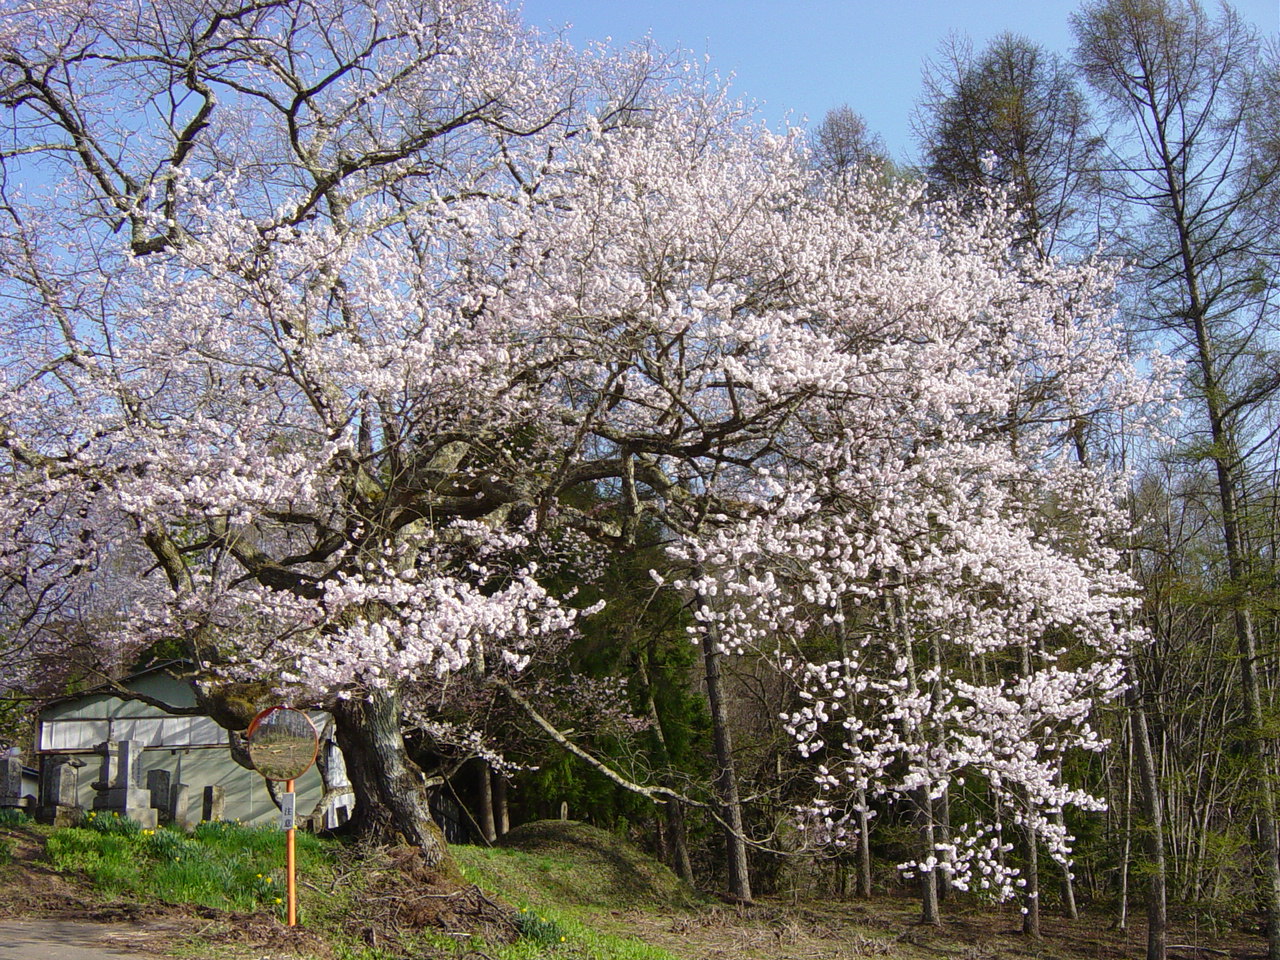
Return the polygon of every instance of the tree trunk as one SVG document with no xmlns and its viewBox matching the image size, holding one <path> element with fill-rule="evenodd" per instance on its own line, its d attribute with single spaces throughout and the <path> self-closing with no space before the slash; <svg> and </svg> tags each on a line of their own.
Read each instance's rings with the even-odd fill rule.
<svg viewBox="0 0 1280 960">
<path fill-rule="evenodd" d="M 666 821 L 668 850 L 671 864 L 678 876 L 691 883 L 695 880 L 687 841 L 687 832 L 683 805 L 677 800 L 668 800 L 664 807 L 664 812 Z"/>
<path fill-rule="evenodd" d="M 478 823 L 482 837 L 487 845 L 492 845 L 497 837 L 494 812 L 494 806 L 489 764 L 482 758 L 478 758 L 476 762 L 477 769 L 476 778 L 479 814 Z"/>
<path fill-rule="evenodd" d="M 1077 920 L 1079 916 L 1075 893 L 1074 879 L 1072 875 L 1073 869 L 1070 865 L 1062 865 L 1062 885 L 1063 913 L 1068 919 Z M 1056 824 L 1065 831 L 1065 815 L 1060 811 L 1054 815 Z"/>
<path fill-rule="evenodd" d="M 952 841 L 952 831 L 949 789 L 944 787 L 936 805 L 936 822 L 935 839 L 946 847 Z M 952 891 L 950 869 L 953 863 L 953 857 L 949 849 L 943 849 L 940 867 L 946 867 L 938 872 L 936 883 L 940 902 L 945 902 Z"/>
<path fill-rule="evenodd" d="M 1132 735 L 1139 766 L 1143 813 L 1147 827 L 1142 831 L 1143 843 L 1149 863 L 1149 881 L 1147 901 L 1148 930 L 1146 960 L 1165 960 L 1167 945 L 1167 904 L 1164 824 L 1158 773 L 1152 748 L 1146 714 L 1138 685 L 1139 681 L 1131 666 L 1130 702 L 1133 718 Z"/>
<path fill-rule="evenodd" d="M 1022 931 L 1024 935 L 1036 939 L 1041 938 L 1040 913 L 1040 885 L 1038 855 L 1038 838 L 1035 830 L 1029 823 L 1024 830 L 1027 847 L 1025 876 L 1026 886 L 1024 898 Z"/>
<path fill-rule="evenodd" d="M 1258 651 L 1251 612 L 1242 605 L 1248 600 L 1240 599 L 1235 613 L 1236 625 L 1242 661 L 1242 677 L 1256 770 L 1258 793 L 1256 805 L 1264 881 L 1263 895 L 1267 914 L 1268 960 L 1280 960 L 1280 843 L 1278 839 L 1271 765 L 1264 730 L 1266 722 L 1257 665 Z"/>
<path fill-rule="evenodd" d="M 714 629 L 708 629 L 702 633 L 702 648 L 705 671 L 705 679 L 717 766 L 715 784 L 720 801 L 728 880 L 729 894 L 736 900 L 749 903 L 752 899 L 743 817 L 734 763 L 732 741 L 721 681 L 720 656 Z"/>
<path fill-rule="evenodd" d="M 387 691 L 373 690 L 363 699 L 337 700 L 332 707 L 337 741 L 343 752 L 356 803 L 350 826 L 356 836 L 380 843 L 407 843 L 418 848 L 428 866 L 439 866 L 448 860 L 448 850 L 441 831 L 432 819 L 423 777 L 418 767 L 408 756 L 401 731 L 398 696 Z"/>
<path fill-rule="evenodd" d="M 1263 896 L 1267 914 L 1268 960 L 1280 960 L 1280 843 L 1277 838 L 1276 814 L 1267 726 L 1258 671 L 1258 645 L 1249 595 L 1248 564 L 1241 528 L 1241 511 L 1237 492 L 1243 487 L 1241 459 L 1235 437 L 1226 412 L 1225 395 L 1218 378 L 1218 370 L 1203 303 L 1196 280 L 1188 235 L 1180 231 L 1183 258 L 1187 266 L 1189 300 L 1214 451 L 1212 458 L 1215 468 L 1221 512 L 1221 523 L 1227 561 L 1233 622 L 1241 664 L 1241 686 L 1248 726 L 1248 740 L 1256 767 L 1258 790 L 1255 810 L 1259 826 L 1262 870 L 1265 881 Z"/>
<path fill-rule="evenodd" d="M 492 797 L 496 834 L 498 838 L 507 834 L 510 829 L 510 823 L 507 781 L 503 775 L 494 771 L 492 778 Z"/>
<path fill-rule="evenodd" d="M 859 842 L 859 857 L 857 878 L 858 886 L 858 896 L 863 899 L 870 899 L 872 895 L 872 881 L 870 843 L 870 816 L 866 805 L 867 801 L 865 790 L 859 790 L 857 814 Z"/>
<path fill-rule="evenodd" d="M 910 693 L 915 696 L 919 689 L 912 634 L 901 598 L 894 597 L 886 606 L 891 631 L 900 636 L 905 660 L 905 673 Z M 935 812 L 931 793 L 932 785 L 928 783 L 914 793 L 920 851 L 918 859 L 921 864 L 936 856 Z M 922 924 L 941 925 L 939 895 L 938 870 L 919 869 L 922 905 Z M 912 736 L 919 737 L 918 731 Z"/>
<path fill-rule="evenodd" d="M 1115 927 L 1122 931 L 1127 929 L 1129 870 L 1131 851 L 1132 823 L 1132 798 L 1134 774 L 1134 735 L 1130 724 L 1127 739 L 1127 761 L 1125 769 L 1125 798 L 1123 822 L 1123 841 L 1120 868 L 1120 899 L 1119 910 Z"/>
<path fill-rule="evenodd" d="M 926 786 L 919 791 L 917 803 L 920 830 L 921 862 L 936 855 L 936 845 L 933 803 Z M 938 886 L 938 873 L 936 869 L 925 870 L 921 869 L 919 878 L 921 887 L 922 910 L 921 923 L 933 925 L 941 925 L 941 919 Z"/>
<path fill-rule="evenodd" d="M 1031 798 L 1025 794 L 1023 798 L 1026 802 L 1026 814 L 1028 819 L 1024 827 L 1024 833 L 1027 850 L 1026 855 L 1026 886 L 1023 909 L 1023 919 L 1022 930 L 1024 935 L 1037 939 L 1041 937 L 1040 924 L 1040 885 L 1038 857 L 1038 839 L 1036 831 L 1030 820 L 1033 814 Z M 1024 644 L 1021 651 L 1022 658 L 1021 671 L 1023 678 L 1032 677 L 1032 650 L 1030 644 Z"/>
<path fill-rule="evenodd" d="M 1213 445 L 1213 455 L 1221 513 L 1221 523 L 1227 561 L 1233 622 L 1241 664 L 1241 689 L 1249 731 L 1248 739 L 1255 765 L 1258 790 L 1255 811 L 1258 820 L 1262 873 L 1266 883 L 1262 892 L 1267 916 L 1268 960 L 1280 960 L 1280 843 L 1277 839 L 1276 815 L 1266 718 L 1258 669 L 1259 652 L 1248 588 L 1248 563 L 1241 530 L 1241 513 L 1237 492 L 1241 487 L 1241 462 L 1236 439 L 1225 412 L 1225 395 L 1219 383 L 1213 345 L 1205 319 L 1205 312 L 1194 277 L 1189 286 L 1189 297 Z M 1183 236 L 1183 256 L 1190 266 L 1189 241 Z"/>
<path fill-rule="evenodd" d="M 316 757 L 316 767 L 321 777 L 322 787 L 321 795 L 312 809 L 309 816 L 316 829 L 323 827 L 324 813 L 330 801 L 347 790 L 346 782 L 339 785 L 335 783 L 336 776 L 335 761 L 337 751 L 331 739 L 322 739 Z"/>
<path fill-rule="evenodd" d="M 659 820 L 664 860 L 681 878 L 691 883 L 694 879 L 687 841 L 687 831 L 683 807 L 677 799 L 667 799 Z M 655 741 L 656 758 L 663 771 L 660 782 L 665 786 L 674 787 L 671 775 L 672 762 L 653 691 L 648 668 L 646 649 L 636 649 L 633 663 L 643 688 L 648 716 Z"/>
</svg>

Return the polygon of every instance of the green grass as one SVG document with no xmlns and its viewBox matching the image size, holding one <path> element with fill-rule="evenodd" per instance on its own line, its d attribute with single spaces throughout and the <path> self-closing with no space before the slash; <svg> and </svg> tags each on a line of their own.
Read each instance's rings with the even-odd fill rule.
<svg viewBox="0 0 1280 960">
<path fill-rule="evenodd" d="M 30 825 L 31 821 L 27 814 L 22 809 L 8 808 L 0 809 L 0 827 L 21 827 Z"/>
<path fill-rule="evenodd" d="M 497 848 L 457 846 L 451 849 L 465 878 L 490 894 L 517 905 L 521 938 L 512 945 L 487 947 L 484 951 L 497 960 L 539 960 L 556 957 L 565 960 L 676 960 L 671 953 L 638 940 L 602 932 L 597 924 L 613 911 L 647 910 L 668 915 L 704 906 L 706 901 L 665 867 L 607 832 L 577 822 L 545 821 L 518 828 Z"/>
<path fill-rule="evenodd" d="M 499 960 L 541 960 L 545 958 L 562 958 L 566 960 L 677 960 L 669 952 L 634 939 L 601 932 L 590 924 L 588 915 L 579 917 L 561 909 L 544 907 L 527 908 L 523 915 L 533 918 L 521 924 L 523 937 L 514 944 L 494 948 L 494 956 Z"/>
<path fill-rule="evenodd" d="M 519 903 L 549 902 L 571 907 L 611 909 L 653 908 L 668 911 L 692 910 L 707 906 L 709 901 L 664 866 L 626 842 L 598 828 L 574 821 L 539 821 L 518 827 L 505 837 L 501 848 L 459 847 L 453 850 L 467 880 Z"/>
<path fill-rule="evenodd" d="M 227 823 L 203 823 L 189 836 L 175 829 L 144 830 L 131 820 L 89 814 L 81 826 L 56 830 L 47 838 L 46 853 L 56 870 L 82 874 L 95 889 L 107 895 L 172 904 L 189 904 L 230 911 L 282 913 L 285 894 L 284 835 L 273 827 L 249 827 Z M 330 860 L 322 842 L 307 834 L 297 834 L 298 871 L 303 876 L 331 873 Z"/>
<path fill-rule="evenodd" d="M 309 931 L 323 935 L 335 960 L 399 960 L 406 957 L 441 960 L 481 955 L 497 960 L 675 960 L 672 954 L 637 940 L 604 932 L 593 923 L 611 911 L 644 908 L 678 912 L 697 896 L 653 861 L 609 835 L 581 825 L 556 826 L 554 835 L 530 834 L 522 839 L 527 849 L 452 848 L 465 879 L 514 907 L 519 938 L 510 944 L 469 941 L 427 929 L 398 931 L 396 944 L 371 946 L 363 937 L 362 884 L 386 865 L 369 861 L 370 871 L 357 865 L 352 853 L 333 841 L 297 833 L 302 922 Z M 284 891 L 284 835 L 276 828 L 205 822 L 189 835 L 170 827 L 147 831 L 122 818 L 98 814 L 86 817 L 79 827 L 57 829 L 48 834 L 45 853 L 57 871 L 78 875 L 101 894 L 144 902 L 193 905 L 234 912 L 282 916 Z"/>
</svg>

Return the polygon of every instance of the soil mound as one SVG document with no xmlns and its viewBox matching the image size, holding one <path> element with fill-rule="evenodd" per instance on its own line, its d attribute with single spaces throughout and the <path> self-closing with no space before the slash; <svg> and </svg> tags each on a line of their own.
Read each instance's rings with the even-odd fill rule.
<svg viewBox="0 0 1280 960">
<path fill-rule="evenodd" d="M 626 907 L 642 904 L 685 910 L 706 906 L 708 901 L 690 885 L 678 877 L 666 866 L 630 843 L 606 831 L 582 822 L 569 820 L 543 820 L 524 824 L 512 830 L 498 841 L 498 846 L 547 860 L 540 871 L 540 883 L 565 902 L 596 906 Z"/>
</svg>

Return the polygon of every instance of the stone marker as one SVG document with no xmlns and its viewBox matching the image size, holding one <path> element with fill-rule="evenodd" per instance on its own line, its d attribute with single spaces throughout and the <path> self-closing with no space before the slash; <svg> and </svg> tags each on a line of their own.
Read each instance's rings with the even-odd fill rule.
<svg viewBox="0 0 1280 960">
<path fill-rule="evenodd" d="M 169 804 L 170 822 L 184 829 L 192 826 L 189 813 L 189 785 L 181 783 L 172 783 L 170 787 Z"/>
<path fill-rule="evenodd" d="M 173 818 L 170 804 L 171 796 L 171 776 L 170 771 L 163 769 L 154 769 L 147 772 L 146 784 L 151 798 L 151 807 L 156 810 L 158 822 L 162 824 L 172 823 Z"/>
<path fill-rule="evenodd" d="M 0 759 L 0 809 L 25 809 L 22 774 L 23 766 L 20 756 L 7 756 Z"/>
<path fill-rule="evenodd" d="M 72 757 L 45 757 L 41 767 L 39 804 L 36 808 L 36 817 L 39 822 L 61 827 L 74 825 L 79 819 L 80 809 L 78 805 L 78 770 L 85 765 L 83 760 Z"/>
<path fill-rule="evenodd" d="M 118 741 L 108 740 L 98 746 L 97 751 L 103 755 L 100 779 L 92 785 L 97 793 L 92 805 L 95 811 L 116 814 L 134 820 L 145 828 L 155 828 L 158 823 L 157 813 L 152 805 L 151 791 L 138 785 L 139 766 L 142 743 L 136 740 Z"/>
<path fill-rule="evenodd" d="M 225 788 L 218 786 L 206 786 L 203 791 L 202 820 L 207 821 L 218 821 L 224 819 L 225 797 Z"/>
</svg>

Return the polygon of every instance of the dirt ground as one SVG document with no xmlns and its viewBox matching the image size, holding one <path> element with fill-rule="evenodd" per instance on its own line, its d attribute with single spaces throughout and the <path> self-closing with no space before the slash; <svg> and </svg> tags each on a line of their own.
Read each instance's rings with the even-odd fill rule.
<svg viewBox="0 0 1280 960">
<path fill-rule="evenodd" d="M 938 929 L 918 924 L 918 904 L 904 898 L 884 897 L 862 903 L 764 902 L 748 907 L 717 907 L 701 913 L 662 919 L 640 913 L 615 913 L 599 925 L 640 938 L 688 960 L 846 960 L 879 957 L 906 960 L 1141 960 L 1145 955 L 1145 926 L 1140 923 L 1123 932 L 1108 928 L 1107 922 L 1095 917 L 1073 921 L 1051 916 L 1042 917 L 1043 939 L 1029 940 L 1020 933 L 1021 917 L 1016 909 L 985 906 L 945 911 L 945 925 Z M 1179 931 L 1169 939 L 1171 960 L 1265 960 L 1265 942 L 1259 937 L 1245 934 L 1197 935 L 1192 931 Z"/>
<path fill-rule="evenodd" d="M 150 933 L 151 940 L 145 952 L 139 952 L 137 930 L 134 925 L 117 923 L 94 923 L 56 919 L 23 919 L 19 920 L 0 920 L 0 960 L 144 960 L 167 955 L 171 941 L 164 940 L 158 930 Z"/>
</svg>

